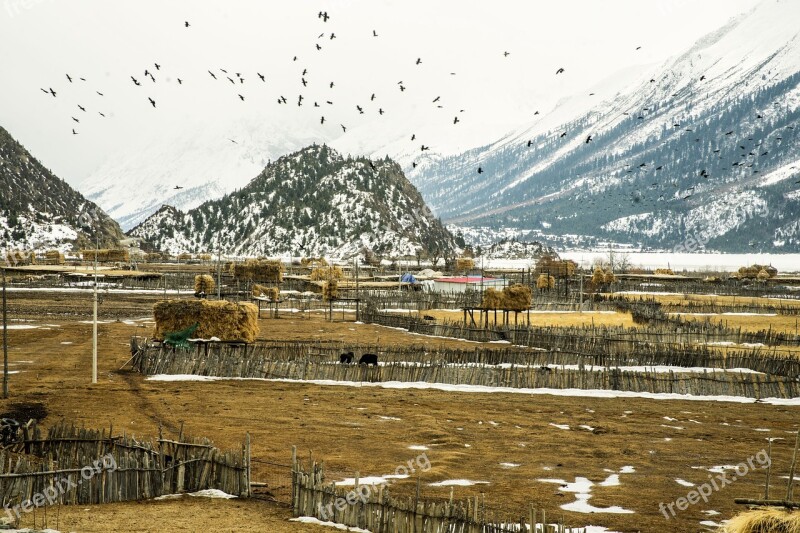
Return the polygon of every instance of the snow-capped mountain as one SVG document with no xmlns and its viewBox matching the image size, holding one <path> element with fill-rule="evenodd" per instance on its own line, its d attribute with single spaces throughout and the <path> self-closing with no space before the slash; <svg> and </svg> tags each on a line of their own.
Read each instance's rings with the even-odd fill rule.
<svg viewBox="0 0 800 533">
<path fill-rule="evenodd" d="M 304 132 L 294 127 L 290 136 L 285 129 L 252 118 L 235 121 L 223 134 L 213 126 L 200 120 L 180 123 L 163 132 L 156 138 L 146 139 L 122 152 L 109 157 L 105 164 L 92 173 L 79 187 L 86 196 L 100 205 L 127 230 L 142 222 L 163 204 L 168 204 L 182 210 L 193 209 L 208 200 L 218 198 L 245 185 L 272 160 L 305 146 L 320 138 L 319 133 L 312 129 Z"/>
<path fill-rule="evenodd" d="M 92 243 L 98 238 L 101 245 L 116 245 L 122 236 L 119 226 L 94 204 L 49 171 L 4 129 L 0 127 L 0 210 L 0 249 L 6 248 L 24 250 L 58 249 L 65 252 Z"/>
<path fill-rule="evenodd" d="M 313 145 L 269 164 L 255 179 L 237 191 L 184 212 L 172 206 L 164 206 L 129 233 L 133 236 L 141 237 L 159 249 L 174 253 L 222 250 L 226 254 L 241 255 L 346 257 L 366 248 L 379 255 L 390 256 L 415 255 L 418 251 L 438 257 L 448 256 L 455 249 L 454 238 L 431 213 L 418 192 L 405 177 L 398 164 L 388 159 L 373 161 L 363 158 L 346 158 L 324 145 Z"/>
<path fill-rule="evenodd" d="M 737 250 L 766 249 L 792 251 L 800 249 L 798 180 L 800 173 L 800 31 L 800 3 L 786 0 L 765 0 L 754 9 L 700 40 L 683 54 L 648 73 L 643 79 L 585 112 L 567 119 L 559 108 L 493 143 L 452 156 L 422 161 L 407 172 L 435 212 L 451 223 L 542 230 L 554 234 L 572 233 L 657 247 L 681 247 Z M 580 109 L 576 102 L 567 100 L 560 108 Z"/>
</svg>

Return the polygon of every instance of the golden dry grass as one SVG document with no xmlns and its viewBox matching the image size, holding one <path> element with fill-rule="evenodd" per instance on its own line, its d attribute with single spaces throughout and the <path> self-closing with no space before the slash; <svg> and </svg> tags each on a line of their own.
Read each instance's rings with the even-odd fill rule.
<svg viewBox="0 0 800 533">
<path fill-rule="evenodd" d="M 722 529 L 722 533 L 800 533 L 800 511 L 788 512 L 782 509 L 769 508 L 771 509 L 761 509 L 743 512 L 737 515 Z"/>
</svg>

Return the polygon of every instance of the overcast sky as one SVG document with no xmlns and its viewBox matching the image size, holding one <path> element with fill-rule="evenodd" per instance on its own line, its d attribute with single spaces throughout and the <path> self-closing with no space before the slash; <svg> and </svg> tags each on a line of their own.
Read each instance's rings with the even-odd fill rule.
<svg viewBox="0 0 800 533">
<path fill-rule="evenodd" d="M 220 1 L 0 0 L 0 124 L 59 176 L 75 185 L 108 157 L 134 143 L 188 123 L 228 133 L 231 122 L 253 116 L 288 130 L 315 128 L 324 142 L 342 135 L 341 126 L 380 133 L 381 122 L 414 116 L 422 120 L 450 121 L 464 108 L 461 125 L 468 138 L 486 141 L 518 124 L 528 122 L 535 110 L 547 111 L 561 98 L 597 84 L 628 68 L 653 69 L 732 17 L 752 8 L 759 0 L 619 0 L 501 1 L 470 0 Z M 146 68 L 157 78 L 155 84 L 143 75 Z M 316 15 L 325 10 L 330 17 L 326 23 Z M 280 95 L 287 97 L 287 105 L 276 104 Z M 297 107 L 298 95 L 304 94 L 304 106 Z M 56 99 L 39 90 L 56 90 Z M 219 69 L 227 69 L 233 85 Z M 147 98 L 157 101 L 154 110 Z M 135 87 L 131 75 L 142 84 Z"/>
</svg>

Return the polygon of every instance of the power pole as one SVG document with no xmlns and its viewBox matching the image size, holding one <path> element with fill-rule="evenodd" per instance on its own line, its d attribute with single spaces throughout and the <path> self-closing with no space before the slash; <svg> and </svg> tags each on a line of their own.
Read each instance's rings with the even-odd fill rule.
<svg viewBox="0 0 800 533">
<path fill-rule="evenodd" d="M 97 320 L 98 310 L 98 295 L 97 291 L 98 279 L 98 275 L 97 270 L 98 266 L 99 244 L 99 235 L 96 242 L 96 251 L 94 259 L 94 280 L 93 303 L 93 340 L 92 344 L 93 348 L 92 363 L 92 384 L 97 384 L 97 346 L 98 324 Z"/>
<path fill-rule="evenodd" d="M 1 267 L 2 273 L 2 311 L 3 333 L 3 398 L 8 399 L 8 356 L 7 333 L 7 315 L 6 292 L 6 276 L 5 269 Z"/>
<path fill-rule="evenodd" d="M 217 241 L 218 248 L 217 267 L 217 299 L 220 300 L 221 298 L 221 249 L 219 236 L 218 234 Z"/>
</svg>

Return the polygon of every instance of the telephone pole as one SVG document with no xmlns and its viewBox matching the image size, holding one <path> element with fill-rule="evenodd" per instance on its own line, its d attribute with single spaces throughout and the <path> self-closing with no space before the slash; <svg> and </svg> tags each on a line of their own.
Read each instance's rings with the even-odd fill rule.
<svg viewBox="0 0 800 533">
<path fill-rule="evenodd" d="M 6 275 L 5 268 L 0 268 L 2 271 L 2 311 L 3 333 L 3 398 L 8 399 L 8 357 L 7 334 L 7 313 L 6 290 Z"/>
<path fill-rule="evenodd" d="M 94 280 L 93 303 L 93 336 L 92 345 L 93 349 L 92 358 L 92 384 L 97 384 L 97 354 L 98 318 L 98 295 L 97 291 L 98 279 L 98 273 L 99 237 L 98 235 L 96 243 L 96 248 L 94 260 Z"/>
</svg>

